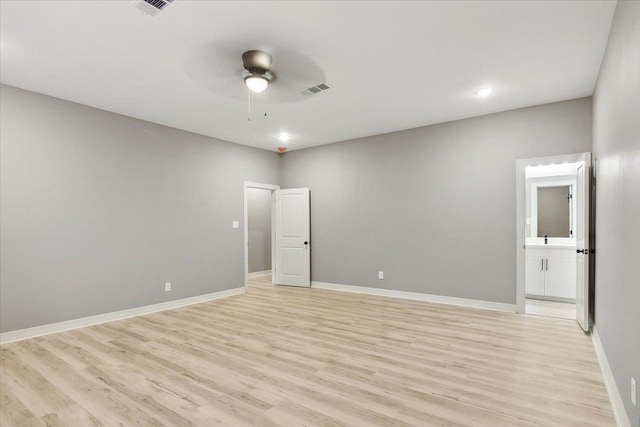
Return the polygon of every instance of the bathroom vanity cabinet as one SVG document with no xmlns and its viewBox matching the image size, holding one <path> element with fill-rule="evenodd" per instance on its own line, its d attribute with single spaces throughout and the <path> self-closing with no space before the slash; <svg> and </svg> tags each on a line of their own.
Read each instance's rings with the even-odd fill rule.
<svg viewBox="0 0 640 427">
<path fill-rule="evenodd" d="M 526 247 L 525 284 L 526 294 L 531 296 L 567 299 L 576 299 L 576 256 L 575 247 L 550 247 L 546 248 L 532 247 Z"/>
</svg>

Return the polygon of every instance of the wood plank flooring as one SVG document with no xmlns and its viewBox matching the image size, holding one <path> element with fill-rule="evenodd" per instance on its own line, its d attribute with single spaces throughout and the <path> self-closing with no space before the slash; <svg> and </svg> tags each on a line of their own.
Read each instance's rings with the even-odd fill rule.
<svg viewBox="0 0 640 427">
<path fill-rule="evenodd" d="M 247 294 L 1 346 L 1 426 L 283 426 L 311 425 L 338 426 L 610 426 L 616 425 L 590 338 L 572 321 L 314 289 L 273 287 L 266 277 L 253 279 Z"/>
</svg>

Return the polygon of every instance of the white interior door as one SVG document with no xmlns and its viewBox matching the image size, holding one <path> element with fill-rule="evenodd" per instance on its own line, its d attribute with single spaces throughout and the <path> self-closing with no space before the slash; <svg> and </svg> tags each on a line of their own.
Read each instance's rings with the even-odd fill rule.
<svg viewBox="0 0 640 427">
<path fill-rule="evenodd" d="M 584 153 L 581 157 L 578 163 L 577 174 L 577 190 L 575 195 L 577 207 L 576 228 L 577 267 L 576 274 L 576 280 L 577 284 L 576 293 L 576 319 L 585 332 L 589 330 L 589 233 L 590 218 L 589 199 L 591 168 L 591 153 Z"/>
<path fill-rule="evenodd" d="M 299 188 L 297 189 L 283 189 L 274 191 L 275 197 L 276 210 L 275 219 L 276 243 L 274 284 L 310 287 L 310 204 L 308 188 Z"/>
</svg>

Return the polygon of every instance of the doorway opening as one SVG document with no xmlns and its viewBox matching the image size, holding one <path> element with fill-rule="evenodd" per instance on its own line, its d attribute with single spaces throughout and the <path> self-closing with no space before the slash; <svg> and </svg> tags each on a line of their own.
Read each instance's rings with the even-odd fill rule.
<svg viewBox="0 0 640 427">
<path fill-rule="evenodd" d="M 521 160 L 517 161 L 517 311 L 522 313 L 575 320 L 587 331 L 588 327 L 588 275 L 584 274 L 588 260 L 583 255 L 589 251 L 584 244 L 588 241 L 587 228 L 589 211 L 588 170 L 591 164 L 590 153 Z"/>
<path fill-rule="evenodd" d="M 310 193 L 308 188 L 298 188 L 282 189 L 277 185 L 244 182 L 244 229 L 245 289 L 248 289 L 250 276 L 253 283 L 263 282 L 277 285 L 311 287 L 310 274 Z M 259 276 L 264 280 L 257 280 Z"/>
<path fill-rule="evenodd" d="M 280 186 L 268 184 L 245 182 L 244 187 L 244 209 L 245 265 L 245 287 L 248 287 L 249 280 L 267 283 L 272 283 L 272 272 L 274 268 L 275 222 L 275 202 L 274 193 Z"/>
<path fill-rule="evenodd" d="M 576 240 L 574 234 L 576 214 L 576 207 L 573 196 L 576 190 L 577 174 L 577 163 L 525 166 L 525 218 L 525 290 L 526 296 L 525 313 L 576 320 L 575 300 L 576 296 Z"/>
</svg>

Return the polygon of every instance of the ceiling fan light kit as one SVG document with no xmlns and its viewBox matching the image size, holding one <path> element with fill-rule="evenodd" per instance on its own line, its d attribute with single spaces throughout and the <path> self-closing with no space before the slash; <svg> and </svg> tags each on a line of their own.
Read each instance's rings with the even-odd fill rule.
<svg viewBox="0 0 640 427">
<path fill-rule="evenodd" d="M 249 88 L 248 89 L 255 93 L 259 93 L 264 91 L 268 87 L 269 83 L 269 79 L 263 75 L 257 74 L 252 74 L 244 78 L 245 85 Z"/>
</svg>

